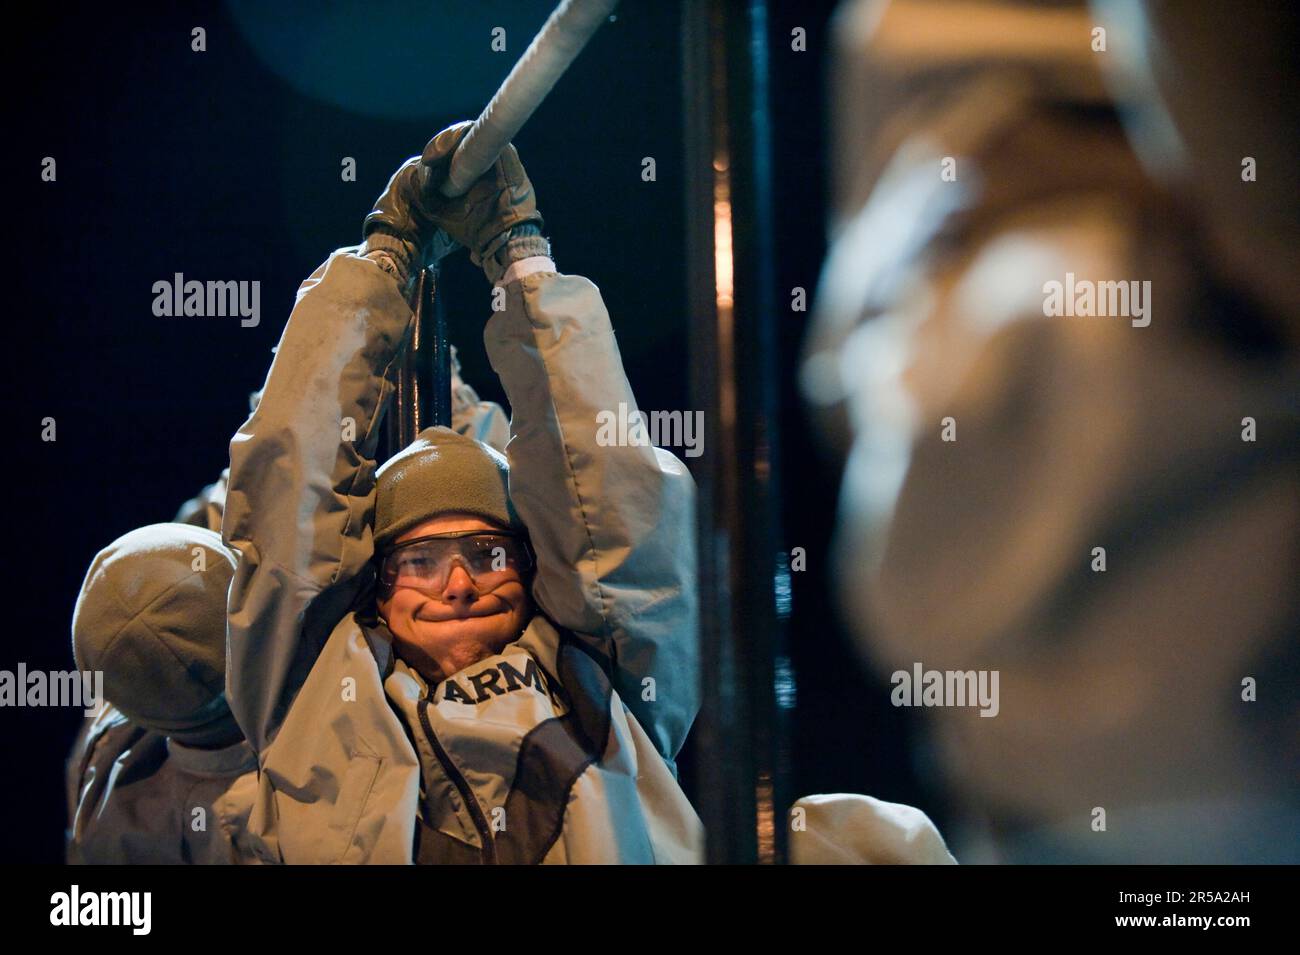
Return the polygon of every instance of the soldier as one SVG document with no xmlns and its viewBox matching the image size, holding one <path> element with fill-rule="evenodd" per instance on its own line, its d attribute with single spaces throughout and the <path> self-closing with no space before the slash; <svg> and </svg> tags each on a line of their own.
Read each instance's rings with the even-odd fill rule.
<svg viewBox="0 0 1300 955">
<path fill-rule="evenodd" d="M 397 172 L 366 222 L 364 246 L 337 252 L 303 284 L 256 411 L 233 439 L 224 537 L 240 558 L 230 597 L 230 699 L 260 761 L 259 789 L 250 824 L 263 860 L 291 862 L 690 862 L 699 859 L 700 824 L 675 779 L 674 760 L 698 707 L 692 526 L 694 485 L 683 464 L 667 452 L 642 445 L 603 447 L 596 440 L 596 413 L 634 402 L 600 295 L 587 279 L 558 274 L 542 235 L 531 184 L 511 146 L 463 198 L 443 200 L 438 190 L 466 124 L 444 130 Z M 430 429 L 376 472 L 377 424 L 392 390 L 391 376 L 413 318 L 402 293 L 419 263 L 448 252 L 456 243 L 504 290 L 505 308 L 488 320 L 484 343 L 513 407 L 506 455 L 447 429 Z"/>
<path fill-rule="evenodd" d="M 213 531 L 180 524 L 156 524 L 130 531 L 99 553 L 90 566 L 73 615 L 73 649 L 78 667 L 103 672 L 108 706 L 88 720 L 68 761 L 70 833 L 66 856 L 71 863 L 229 864 L 240 860 L 242 833 L 255 789 L 256 761 L 225 700 L 225 600 L 236 562 Z"/>
</svg>

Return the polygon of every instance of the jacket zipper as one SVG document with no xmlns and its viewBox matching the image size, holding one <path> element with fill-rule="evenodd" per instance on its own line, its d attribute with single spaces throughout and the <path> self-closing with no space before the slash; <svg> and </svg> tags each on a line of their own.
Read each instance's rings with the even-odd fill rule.
<svg viewBox="0 0 1300 955">
<path fill-rule="evenodd" d="M 421 723 L 435 754 L 444 770 L 460 794 L 469 812 L 481 840 L 484 864 L 497 865 L 497 856 L 495 844 L 486 818 L 466 779 L 454 765 L 438 739 L 427 714 L 428 699 L 419 701 L 418 710 Z"/>
</svg>

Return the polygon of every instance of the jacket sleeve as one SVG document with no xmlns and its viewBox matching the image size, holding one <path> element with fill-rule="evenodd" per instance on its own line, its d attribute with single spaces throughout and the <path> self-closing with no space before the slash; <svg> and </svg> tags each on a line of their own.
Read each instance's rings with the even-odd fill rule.
<svg viewBox="0 0 1300 955">
<path fill-rule="evenodd" d="M 670 453 L 645 444 L 619 446 L 606 440 L 599 423 L 606 416 L 637 411 L 604 303 L 596 287 L 585 278 L 540 271 L 506 285 L 506 307 L 491 318 L 484 333 L 488 355 L 513 408 L 507 454 L 512 502 L 530 531 L 538 565 L 533 590 L 538 605 L 555 622 L 573 631 L 610 664 L 612 684 L 671 766 L 698 711 L 696 563 L 694 548 L 694 482 L 684 465 Z"/>
<path fill-rule="evenodd" d="M 260 752 L 270 743 L 331 629 L 350 609 L 370 577 L 375 479 L 375 456 L 381 415 L 413 315 L 392 277 L 372 261 L 340 249 L 301 286 L 256 410 L 232 440 L 223 538 L 238 554 L 238 567 L 229 593 L 227 691 L 232 710 L 254 749 Z"/>
</svg>

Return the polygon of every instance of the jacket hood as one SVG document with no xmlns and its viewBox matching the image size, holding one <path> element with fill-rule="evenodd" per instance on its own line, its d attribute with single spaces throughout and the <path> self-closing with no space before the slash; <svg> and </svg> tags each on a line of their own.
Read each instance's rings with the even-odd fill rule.
<svg viewBox="0 0 1300 955">
<path fill-rule="evenodd" d="M 106 547 L 93 559 L 77 600 L 72 627 L 74 656 L 80 669 L 104 672 L 105 696 L 132 721 L 194 746 L 236 741 L 241 735 L 225 699 L 226 600 L 236 561 L 217 533 L 203 528 L 178 524 L 156 524 L 133 530 Z"/>
</svg>

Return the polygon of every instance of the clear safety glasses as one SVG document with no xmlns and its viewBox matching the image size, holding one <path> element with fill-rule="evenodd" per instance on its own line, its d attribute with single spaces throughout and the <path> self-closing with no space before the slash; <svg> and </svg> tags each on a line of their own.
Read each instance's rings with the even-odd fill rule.
<svg viewBox="0 0 1300 955">
<path fill-rule="evenodd" d="M 459 532 L 451 534 L 426 536 L 403 543 L 383 557 L 380 567 L 379 582 L 386 591 L 402 586 L 438 593 L 446 587 L 453 566 L 460 565 L 479 587 L 489 589 L 511 578 L 521 578 L 533 567 L 533 557 L 527 542 L 522 538 L 497 532 Z"/>
</svg>

